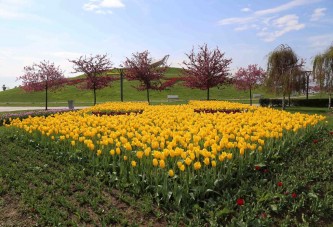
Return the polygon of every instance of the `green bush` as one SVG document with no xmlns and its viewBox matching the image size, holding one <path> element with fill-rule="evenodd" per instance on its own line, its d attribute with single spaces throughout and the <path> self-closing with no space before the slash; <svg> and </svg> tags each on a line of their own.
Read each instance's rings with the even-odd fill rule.
<svg viewBox="0 0 333 227">
<path fill-rule="evenodd" d="M 260 106 L 264 107 L 268 107 L 270 103 L 270 99 L 268 98 L 260 98 L 259 101 Z"/>
<path fill-rule="evenodd" d="M 328 99 L 291 99 L 290 102 L 290 106 L 294 106 L 311 107 L 328 107 Z M 278 99 L 260 98 L 259 101 L 260 106 L 265 107 L 269 106 L 276 107 L 281 107 L 282 105 L 282 99 Z M 285 105 L 288 105 L 288 101 L 286 98 L 285 102 L 286 101 Z"/>
<path fill-rule="evenodd" d="M 270 103 L 272 107 L 282 107 L 282 99 L 270 99 Z M 288 102 L 285 102 L 285 106 L 286 104 Z M 287 101 L 286 99 L 285 101 Z"/>
<path fill-rule="evenodd" d="M 291 105 L 295 106 L 312 107 L 328 107 L 328 99 L 292 99 L 291 101 Z"/>
</svg>

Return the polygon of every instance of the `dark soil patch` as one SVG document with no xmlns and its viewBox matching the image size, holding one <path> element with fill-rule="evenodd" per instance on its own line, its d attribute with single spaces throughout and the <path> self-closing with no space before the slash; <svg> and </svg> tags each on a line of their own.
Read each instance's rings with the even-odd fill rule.
<svg viewBox="0 0 333 227">
<path fill-rule="evenodd" d="M 26 210 L 20 203 L 18 196 L 6 194 L 0 197 L 0 226 L 33 226 L 37 224 L 37 215 L 33 214 L 32 210 L 30 211 Z"/>
</svg>

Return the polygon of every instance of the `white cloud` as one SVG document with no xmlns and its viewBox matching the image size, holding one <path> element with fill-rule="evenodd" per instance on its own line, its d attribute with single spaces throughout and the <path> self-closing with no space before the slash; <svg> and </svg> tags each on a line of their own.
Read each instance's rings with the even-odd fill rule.
<svg viewBox="0 0 333 227">
<path fill-rule="evenodd" d="M 326 8 L 317 8 L 317 10 L 316 8 L 311 16 L 311 19 L 309 20 L 313 21 L 317 21 L 322 17 L 325 15 Z"/>
<path fill-rule="evenodd" d="M 269 28 L 265 27 L 261 31 L 256 34 L 264 40 L 264 41 L 269 42 L 273 41 L 277 38 L 282 36 L 286 33 L 292 31 L 296 31 L 304 28 L 306 24 L 299 23 L 299 19 L 297 15 L 292 14 L 290 15 L 286 15 L 277 19 L 273 20 L 270 27 Z"/>
<path fill-rule="evenodd" d="M 112 14 L 112 10 L 111 12 L 110 8 L 121 8 L 125 7 L 124 2 L 123 4 L 122 0 L 89 0 L 89 2 L 84 4 L 83 7 L 84 10 L 88 11 L 92 11 L 98 14 Z"/>
<path fill-rule="evenodd" d="M 256 15 L 260 16 L 265 15 L 278 13 L 284 11 L 300 6 L 308 4 L 311 4 L 319 1 L 321 0 L 293 0 L 287 3 L 273 8 L 262 10 L 256 11 L 255 14 Z"/>
<path fill-rule="evenodd" d="M 257 34 L 260 38 L 267 42 L 271 42 L 287 33 L 291 31 L 296 31 L 304 28 L 305 24 L 299 22 L 299 17 L 294 14 L 290 14 L 282 16 L 279 13 L 290 10 L 294 8 L 313 3 L 320 1 L 321 0 L 292 0 L 287 3 L 271 8 L 255 11 L 250 15 L 246 17 L 239 17 L 227 18 L 223 19 L 218 22 L 221 25 L 236 25 L 234 29 L 236 31 L 242 31 L 250 29 L 261 30 Z M 321 8 L 314 11 L 316 12 L 317 17 L 321 17 L 326 9 Z M 243 8 L 242 11 L 248 11 L 249 8 Z"/>
<path fill-rule="evenodd" d="M 252 10 L 250 8 L 246 7 L 244 8 L 242 8 L 241 11 L 244 12 L 250 12 Z"/>
<path fill-rule="evenodd" d="M 238 24 L 246 24 L 255 20 L 257 19 L 254 17 L 243 17 L 245 18 L 239 17 L 235 17 L 233 18 L 228 18 L 220 20 L 219 23 L 221 25 Z"/>
<path fill-rule="evenodd" d="M 333 38 L 333 33 L 330 33 L 321 35 L 313 36 L 310 37 L 306 40 L 310 43 L 310 47 L 315 50 L 319 52 L 321 52 L 323 51 L 331 45 L 333 44 L 332 42 Z"/>
<path fill-rule="evenodd" d="M 103 0 L 100 4 L 101 7 L 114 8 L 118 8 L 125 7 L 125 6 L 122 2 L 122 0 Z"/>
<path fill-rule="evenodd" d="M 250 29 L 260 29 L 260 27 L 258 25 L 254 24 L 249 24 L 247 25 L 243 25 L 235 28 L 234 30 L 237 31 L 242 31 Z"/>
<path fill-rule="evenodd" d="M 0 18 L 7 19 L 19 19 L 24 18 L 28 16 L 29 15 L 23 12 L 24 9 L 29 6 L 29 1 L 27 0 L 1 0 L 0 3 Z"/>
</svg>

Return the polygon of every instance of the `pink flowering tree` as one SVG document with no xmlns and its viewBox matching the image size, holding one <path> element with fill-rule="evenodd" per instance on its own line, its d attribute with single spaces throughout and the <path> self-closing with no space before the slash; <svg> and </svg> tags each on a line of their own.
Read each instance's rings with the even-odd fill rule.
<svg viewBox="0 0 333 227">
<path fill-rule="evenodd" d="M 165 61 L 158 64 L 154 63 L 151 56 L 150 58 L 150 54 L 147 50 L 143 52 L 132 53 L 132 58 L 126 58 L 126 61 L 124 62 L 125 70 L 125 78 L 130 81 L 135 80 L 139 81 L 140 84 L 136 87 L 137 90 L 142 91 L 146 90 L 147 98 L 148 103 L 150 103 L 150 99 L 149 90 L 161 90 L 165 89 L 161 85 L 161 81 L 164 77 L 165 72 L 168 68 Z"/>
<path fill-rule="evenodd" d="M 259 68 L 256 64 L 254 65 L 250 65 L 249 64 L 247 68 L 241 68 L 235 73 L 234 82 L 235 87 L 240 90 L 249 90 L 250 94 L 250 105 L 252 105 L 252 90 L 256 88 L 258 85 L 262 84 L 265 76 L 265 72 L 260 66 Z"/>
<path fill-rule="evenodd" d="M 210 50 L 207 46 L 207 44 L 202 45 L 204 46 L 199 46 L 199 50 L 196 54 L 193 48 L 189 54 L 186 54 L 187 58 L 187 61 L 183 61 L 184 66 L 182 73 L 182 78 L 186 87 L 195 88 L 207 91 L 207 100 L 211 99 L 210 98 L 210 88 L 212 88 L 220 85 L 227 84 L 229 80 L 228 76 L 229 74 L 229 65 L 233 60 L 225 58 L 224 53 L 220 51 L 218 47 L 214 50 Z"/>
<path fill-rule="evenodd" d="M 66 80 L 64 77 L 63 71 L 57 66 L 53 65 L 55 64 L 44 60 L 38 64 L 34 63 L 30 66 L 24 66 L 24 74 L 17 79 L 22 80 L 23 84 L 22 87 L 25 91 L 29 92 L 36 91 L 45 91 L 45 110 L 49 109 L 48 108 L 48 91 L 57 89 L 65 85 Z"/>
<path fill-rule="evenodd" d="M 98 55 L 92 56 L 86 57 L 88 56 L 82 56 L 75 60 L 69 60 L 73 65 L 74 73 L 84 73 L 86 77 L 83 81 L 84 83 L 79 88 L 85 89 L 92 90 L 94 97 L 94 105 L 96 105 L 96 91 L 100 89 L 104 88 L 110 85 L 114 78 L 107 75 L 107 72 L 112 69 L 112 62 L 108 59 L 107 54 L 102 55 L 96 54 Z"/>
</svg>

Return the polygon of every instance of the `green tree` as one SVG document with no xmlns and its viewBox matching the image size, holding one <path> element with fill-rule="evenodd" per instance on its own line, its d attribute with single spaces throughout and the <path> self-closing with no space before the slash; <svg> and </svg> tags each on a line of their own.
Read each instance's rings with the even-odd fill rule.
<svg viewBox="0 0 333 227">
<path fill-rule="evenodd" d="M 282 100 L 282 109 L 285 109 L 285 100 L 286 96 L 291 94 L 293 87 L 294 77 L 299 73 L 301 68 L 303 64 L 302 60 L 300 64 L 298 58 L 294 51 L 287 45 L 281 44 L 270 53 L 268 57 L 267 72 L 266 81 L 265 79 L 265 84 L 269 91 L 273 91 L 276 94 L 282 95 L 283 99 Z"/>
<path fill-rule="evenodd" d="M 319 54 L 314 57 L 313 66 L 313 72 L 314 78 L 321 91 L 327 92 L 329 96 L 329 99 L 328 108 L 332 107 L 331 103 L 331 99 L 333 88 L 333 45 L 332 44 L 323 54 Z"/>
</svg>

